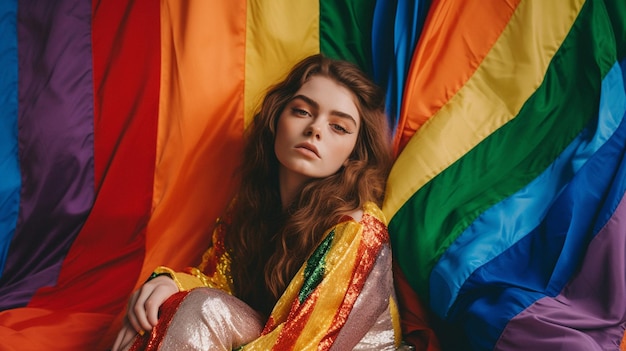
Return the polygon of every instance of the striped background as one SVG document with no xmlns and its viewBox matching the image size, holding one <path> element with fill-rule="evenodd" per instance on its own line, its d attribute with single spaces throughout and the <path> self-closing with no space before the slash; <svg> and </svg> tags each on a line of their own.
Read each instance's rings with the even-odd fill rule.
<svg viewBox="0 0 626 351">
<path fill-rule="evenodd" d="M 211 226 L 230 197 L 243 132 L 265 89 L 302 57 L 319 52 L 356 62 L 388 91 L 387 107 L 397 156 L 383 209 L 389 220 L 396 263 L 407 280 L 399 280 L 407 339 L 431 349 L 513 350 L 519 347 L 553 350 L 551 335 L 567 335 L 561 342 L 600 350 L 619 347 L 626 321 L 626 289 L 625 162 L 626 3 L 620 0 L 396 1 L 372 0 L 187 1 L 5 0 L 0 3 L 0 338 L 3 350 L 105 350 L 111 342 L 129 293 L 160 263 L 177 268 L 196 263 L 208 243 Z"/>
</svg>

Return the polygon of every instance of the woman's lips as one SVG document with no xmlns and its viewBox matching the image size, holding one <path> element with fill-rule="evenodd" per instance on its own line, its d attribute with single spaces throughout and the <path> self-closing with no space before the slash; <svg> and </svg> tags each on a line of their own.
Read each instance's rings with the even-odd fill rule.
<svg viewBox="0 0 626 351">
<path fill-rule="evenodd" d="M 319 158 L 321 158 L 319 154 L 318 150 L 316 146 L 310 143 L 301 143 L 295 146 L 299 149 L 304 149 L 309 151 Z"/>
</svg>

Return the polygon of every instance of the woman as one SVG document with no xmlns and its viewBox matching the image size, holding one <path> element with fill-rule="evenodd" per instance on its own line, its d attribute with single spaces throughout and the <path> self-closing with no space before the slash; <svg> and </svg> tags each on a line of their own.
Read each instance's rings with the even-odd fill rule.
<svg viewBox="0 0 626 351">
<path fill-rule="evenodd" d="M 166 267 L 159 267 L 151 277 L 130 299 L 126 324 L 119 333 L 113 349 L 146 349 L 229 350 L 240 347 L 244 350 L 303 350 L 396 349 L 400 334 L 391 269 L 391 254 L 385 218 L 379 208 L 383 198 L 385 183 L 391 164 L 390 134 L 384 113 L 384 93 L 353 64 L 316 55 L 299 62 L 283 81 L 270 89 L 247 132 L 238 190 L 225 218 L 217 222 L 212 247 L 205 253 L 201 266 L 177 273 Z"/>
</svg>

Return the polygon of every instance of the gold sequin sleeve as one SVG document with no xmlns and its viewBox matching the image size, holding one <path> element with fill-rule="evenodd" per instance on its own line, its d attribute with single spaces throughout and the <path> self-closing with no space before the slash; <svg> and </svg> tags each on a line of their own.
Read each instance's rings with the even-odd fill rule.
<svg viewBox="0 0 626 351">
<path fill-rule="evenodd" d="M 224 243 L 225 227 L 223 221 L 218 218 L 212 237 L 212 244 L 209 248 L 203 255 L 201 264 L 197 267 L 190 267 L 178 272 L 168 267 L 162 266 L 156 268 L 154 273 L 164 273 L 169 274 L 177 285 L 180 291 L 190 290 L 197 287 L 210 287 L 220 289 L 232 295 L 233 284 L 230 272 L 231 259 L 229 254 L 225 249 Z"/>
</svg>

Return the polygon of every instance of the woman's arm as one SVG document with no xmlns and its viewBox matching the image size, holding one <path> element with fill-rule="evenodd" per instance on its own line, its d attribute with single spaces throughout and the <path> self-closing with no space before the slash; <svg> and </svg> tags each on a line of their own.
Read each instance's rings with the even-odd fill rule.
<svg viewBox="0 0 626 351">
<path fill-rule="evenodd" d="M 394 350 L 400 336 L 395 330 L 400 328 L 393 281 L 391 248 L 389 244 L 385 244 L 379 253 L 376 262 L 365 283 L 354 306 L 331 349 L 336 350 L 385 350 L 389 349 Z"/>
<path fill-rule="evenodd" d="M 117 337 L 113 346 L 112 351 L 117 351 L 127 346 L 134 338 L 138 334 L 142 334 L 156 326 L 158 319 L 158 311 L 163 302 L 179 290 L 171 278 L 164 276 L 159 276 L 144 283 L 141 288 L 134 292 L 131 296 L 129 300 L 126 319 Z"/>
<path fill-rule="evenodd" d="M 153 274 L 166 274 L 170 276 L 176 284 L 180 292 L 190 290 L 197 287 L 210 287 L 219 289 L 231 294 L 233 288 L 232 277 L 230 271 L 231 261 L 230 256 L 226 250 L 224 244 L 225 229 L 223 220 L 218 219 L 212 235 L 212 244 L 203 255 L 201 264 L 197 267 L 189 267 L 179 272 L 168 267 L 162 266 L 156 268 Z"/>
<path fill-rule="evenodd" d="M 198 287 L 210 287 L 222 290 L 230 294 L 232 290 L 232 279 L 230 275 L 230 259 L 223 246 L 223 239 L 224 231 L 219 219 L 212 237 L 212 245 L 205 253 L 199 267 L 188 268 L 180 272 L 164 266 L 157 267 L 147 282 L 131 295 L 128 303 L 126 320 L 115 341 L 113 351 L 120 349 L 134 338 L 137 333 L 141 334 L 152 329 L 157 324 L 159 309 L 166 300 L 177 292 L 189 290 Z"/>
</svg>

